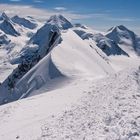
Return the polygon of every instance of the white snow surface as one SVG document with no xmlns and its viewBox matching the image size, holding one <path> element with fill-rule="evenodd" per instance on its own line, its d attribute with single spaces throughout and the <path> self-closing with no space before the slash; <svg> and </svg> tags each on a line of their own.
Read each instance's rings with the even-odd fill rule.
<svg viewBox="0 0 140 140">
<path fill-rule="evenodd" d="M 57 140 L 68 139 L 79 140 L 84 139 L 107 140 L 105 139 L 114 140 L 118 139 L 125 140 L 139 140 L 140 125 L 139 114 L 140 106 L 139 102 L 140 94 L 140 71 L 139 67 L 133 68 L 132 67 L 120 72 L 99 80 L 95 80 L 90 78 L 81 78 L 72 82 L 70 80 L 67 84 L 67 86 L 53 91 L 47 92 L 46 93 L 44 89 L 44 94 L 39 95 L 35 96 L 25 99 L 14 102 L 0 107 L 0 127 L 0 139 L 9 140 L 14 140 L 18 139 L 25 140 Z"/>
<path fill-rule="evenodd" d="M 97 76 L 103 76 L 109 73 L 112 73 L 113 71 L 112 67 L 102 58 L 98 55 L 96 51 L 91 48 L 88 43 L 84 42 L 79 36 L 70 29 L 68 31 L 64 32 L 62 32 L 62 43 L 56 47 L 55 48 L 52 52 L 52 56 L 54 60 L 55 63 L 56 61 L 56 65 L 58 65 L 60 69 L 65 69 L 64 73 L 69 76 L 70 75 L 83 75 L 85 76 L 92 75 L 96 77 Z"/>
</svg>

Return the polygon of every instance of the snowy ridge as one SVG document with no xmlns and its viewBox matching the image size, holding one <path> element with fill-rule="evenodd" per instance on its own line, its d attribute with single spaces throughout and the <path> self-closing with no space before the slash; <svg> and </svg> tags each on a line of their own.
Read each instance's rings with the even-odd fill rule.
<svg viewBox="0 0 140 140">
<path fill-rule="evenodd" d="M 126 52 L 121 49 L 115 41 L 108 38 L 101 33 L 98 33 L 98 31 L 90 30 L 87 28 L 77 27 L 79 28 L 74 28 L 74 30 L 81 38 L 87 42 L 93 42 L 89 44 L 92 46 L 92 44 L 96 43 L 97 47 L 99 47 L 99 49 L 101 49 L 107 56 L 114 55 L 124 55 L 129 56 Z"/>
<path fill-rule="evenodd" d="M 37 27 L 37 25 L 29 20 L 25 18 L 22 18 L 16 15 L 17 16 L 12 17 L 11 19 L 13 22 L 23 26 L 30 29 L 33 29 Z"/>
<path fill-rule="evenodd" d="M 19 99 L 24 98 L 28 96 L 33 96 L 32 92 L 38 89 L 44 85 L 50 83 L 48 82 L 54 79 L 59 78 L 60 78 L 59 85 L 62 79 L 64 79 L 64 75 L 62 74 L 61 73 L 52 61 L 51 54 L 49 54 L 49 55 L 42 59 L 39 64 L 38 64 L 18 82 L 16 86 L 17 87 L 17 91 L 18 93 L 16 94 L 20 94 L 23 93 Z M 46 70 L 42 72 L 43 69 L 44 69 Z M 27 84 L 29 86 L 26 86 L 26 82 Z"/>
<path fill-rule="evenodd" d="M 117 43 L 110 39 L 106 37 L 101 34 L 96 34 L 93 36 L 93 40 L 95 40 L 95 43 L 96 41 L 98 47 L 109 56 L 110 55 L 123 55 L 130 56 L 118 46 Z"/>
</svg>

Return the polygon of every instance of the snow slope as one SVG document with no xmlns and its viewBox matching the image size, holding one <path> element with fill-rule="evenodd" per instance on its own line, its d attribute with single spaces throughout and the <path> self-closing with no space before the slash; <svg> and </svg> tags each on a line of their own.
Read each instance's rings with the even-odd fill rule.
<svg viewBox="0 0 140 140">
<path fill-rule="evenodd" d="M 46 94 L 43 94 L 21 100 L 0 107 L 0 117 L 1 115 L 0 124 L 0 139 L 13 140 L 19 139 L 24 140 L 46 140 L 71 139 L 75 140 L 88 139 L 103 140 L 107 139 L 112 140 L 120 139 L 131 140 L 139 140 L 139 124 L 139 113 L 140 107 L 139 103 L 140 83 L 140 68 L 131 68 L 128 69 L 99 80 L 95 80 L 91 79 L 85 77 L 76 81 L 68 83 L 66 87 L 45 93 L 45 89 L 43 92 Z"/>
<path fill-rule="evenodd" d="M 39 139 L 71 139 L 78 140 L 85 139 L 106 140 L 104 139 L 114 140 L 119 139 L 124 140 L 134 140 L 132 139 L 139 140 L 140 138 L 140 127 L 139 112 L 140 106 L 139 102 L 140 92 L 140 69 L 127 70 L 111 76 L 107 79 L 103 79 L 96 82 L 92 82 L 92 84 L 89 88 L 85 95 L 81 98 L 81 102 L 77 105 L 73 105 L 71 109 L 67 109 L 63 111 L 63 113 L 49 119 L 42 125 L 42 133 Z"/>
<path fill-rule="evenodd" d="M 65 75 L 81 75 L 79 76 L 86 75 L 91 75 L 99 77 L 113 72 L 113 70 L 109 64 L 94 50 L 76 34 L 70 29 L 68 31 L 60 33 L 62 34 L 62 40 L 61 44 L 57 45 L 59 46 L 55 48 L 52 53 L 52 57 L 54 58 L 54 63 L 55 61 L 57 66 L 58 65 L 60 69 L 64 69 L 63 72 L 67 74 Z"/>
</svg>

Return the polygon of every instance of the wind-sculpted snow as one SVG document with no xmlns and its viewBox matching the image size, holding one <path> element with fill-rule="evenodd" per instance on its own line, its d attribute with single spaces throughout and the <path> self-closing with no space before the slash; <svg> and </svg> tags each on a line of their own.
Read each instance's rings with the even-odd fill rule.
<svg viewBox="0 0 140 140">
<path fill-rule="evenodd" d="M 65 73 L 71 77 L 72 75 L 79 76 L 89 75 L 99 76 L 103 76 L 107 74 L 112 73 L 113 71 L 112 67 L 94 50 L 85 42 L 74 32 L 70 29 L 66 32 L 62 32 L 62 40 L 61 44 L 53 50 L 52 55 L 52 56 L 57 65 L 58 64 L 60 69 Z"/>
<path fill-rule="evenodd" d="M 60 79 L 64 78 L 64 75 L 62 74 L 61 73 L 55 65 L 52 60 L 51 55 L 50 53 L 49 55 L 44 58 L 30 71 L 22 78 L 20 80 L 17 84 L 15 89 L 15 93 L 16 93 L 22 97 L 19 98 L 24 98 L 30 95 L 31 96 L 30 94 L 34 91 L 38 89 L 39 89 L 46 84 L 50 83 L 48 82 L 56 78 L 62 78 Z M 61 79 L 59 82 L 61 83 Z M 32 95 L 33 97 L 33 94 Z"/>
<path fill-rule="evenodd" d="M 41 29 L 37 31 L 37 32 L 30 40 L 26 46 L 21 51 L 18 60 L 14 60 L 13 64 L 14 63 L 18 61 L 19 65 L 18 66 L 9 76 L 7 74 L 7 77 L 4 82 L 0 85 L 0 104 L 2 104 L 16 100 L 20 98 L 24 93 L 26 96 L 30 93 L 26 94 L 27 90 L 28 90 L 29 93 L 29 87 L 26 88 L 22 84 L 21 89 L 18 89 L 17 86 L 16 86 L 19 80 L 21 81 L 22 77 L 29 71 L 31 70 L 33 66 L 34 66 L 44 57 L 59 43 L 60 43 L 60 33 L 58 29 L 55 25 L 45 24 Z M 24 84 L 26 85 L 28 81 L 25 81 Z M 48 78 L 48 75 L 44 76 L 46 78 Z M 40 81 L 44 82 L 41 80 L 40 80 Z M 35 86 L 37 86 L 36 83 Z M 22 85 L 23 86 L 23 90 L 22 87 Z M 34 91 L 36 89 L 35 87 Z M 43 82 L 42 84 L 44 84 Z M 40 86 L 41 88 L 41 85 Z"/>
</svg>

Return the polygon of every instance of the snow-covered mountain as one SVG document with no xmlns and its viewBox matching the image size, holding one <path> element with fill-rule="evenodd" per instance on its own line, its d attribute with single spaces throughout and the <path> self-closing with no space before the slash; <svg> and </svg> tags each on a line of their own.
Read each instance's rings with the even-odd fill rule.
<svg viewBox="0 0 140 140">
<path fill-rule="evenodd" d="M 2 13 L 1 17 L 0 18 L 0 28 L 4 33 L 14 36 L 18 36 L 21 34 L 16 30 L 16 26 L 11 20 L 5 13 Z"/>
<path fill-rule="evenodd" d="M 129 53 L 125 52 L 120 46 L 120 40 L 122 35 L 120 30 L 126 30 L 125 37 L 130 31 L 130 35 L 127 39 L 133 42 L 136 40 L 136 35 L 123 26 L 119 26 L 110 30 L 106 33 L 100 33 L 84 25 L 78 24 L 73 24 L 61 15 L 54 15 L 49 18 L 45 24 L 34 33 L 31 37 L 27 36 L 27 39 L 17 53 L 17 55 L 10 60 L 11 65 L 18 64 L 18 68 L 17 66 L 10 75 L 7 75 L 7 77 L 3 82 L 0 87 L 0 102 L 1 104 L 19 99 L 27 96 L 34 95 L 35 90 L 42 88 L 44 85 L 52 83 L 60 76 L 63 79 L 71 79 L 79 77 L 87 76 L 100 77 L 110 74 L 116 71 L 114 68 L 114 61 L 111 56 L 124 56 L 125 58 L 129 57 Z M 15 16 L 11 20 L 4 12 L 1 17 L 1 21 L 8 21 L 11 25 L 18 24 L 25 24 L 29 26 L 33 23 L 26 19 Z M 10 55 L 15 54 L 16 44 L 11 49 L 11 44 L 6 35 L 3 35 L 3 43 L 7 43 L 10 49 Z M 24 32 L 27 33 L 24 27 L 21 36 L 25 36 Z M 135 35 L 134 41 L 131 36 Z M 54 83 L 57 85 L 62 84 L 59 81 L 58 84 Z M 139 41 L 137 41 L 137 46 L 139 46 Z M 11 37 L 11 42 L 13 40 Z M 137 36 L 137 40 L 139 39 Z"/>
<path fill-rule="evenodd" d="M 10 18 L 4 12 L 0 18 L 0 82 L 0 104 L 4 106 L 0 106 L 0 127 L 0 139 L 9 140 L 21 139 L 24 140 L 36 140 L 49 139 L 53 140 L 64 139 L 72 139 L 76 140 L 97 138 L 98 139 L 128 139 L 132 138 L 139 139 L 139 109 L 140 69 L 139 67 L 140 63 L 140 37 L 122 25 L 112 28 L 105 33 L 97 31 L 79 23 L 74 25 L 62 15 L 56 15 L 52 16 L 43 24 L 29 17 L 22 18 L 18 16 Z M 134 112 L 133 106 L 135 106 L 136 112 Z M 12 103 L 9 102 L 16 101 Z"/>
<path fill-rule="evenodd" d="M 54 25 L 61 29 L 65 30 L 66 29 L 72 28 L 74 26 L 70 23 L 71 22 L 67 20 L 64 16 L 60 15 L 53 15 L 55 16 L 51 16 L 47 21 L 47 23 Z"/>
<path fill-rule="evenodd" d="M 2 74 L 1 79 L 0 77 L 0 82 L 2 82 L 8 77 L 6 76 L 11 74 L 10 73 L 18 66 L 16 65 L 21 63 L 21 58 L 20 53 L 23 48 L 24 48 L 26 44 L 29 40 L 35 33 L 40 27 L 43 24 L 30 17 L 26 17 L 25 19 L 26 19 L 37 25 L 38 26 L 34 29 L 30 29 L 13 22 L 11 18 L 7 14 L 3 13 L 2 14 L 0 17 L 0 24 L 1 24 L 3 28 L 1 29 L 0 30 L 0 46 L 1 44 L 0 51 L 1 49 L 0 56 L 0 71 Z M 15 34 L 18 32 L 19 35 Z M 17 17 L 21 19 L 23 18 Z M 4 23 L 6 22 L 7 24 Z M 7 25 L 8 23 L 8 27 Z"/>
<path fill-rule="evenodd" d="M 109 32 L 106 33 L 106 37 L 110 38 L 112 40 L 118 44 L 119 44 L 119 45 L 123 50 L 129 54 L 130 52 L 130 54 L 137 53 L 138 55 L 140 54 L 139 49 L 138 39 L 139 37 L 132 31 L 126 28 L 125 26 L 121 25 L 119 26 L 113 27 L 107 31 Z"/>
<path fill-rule="evenodd" d="M 65 79 L 70 79 L 74 77 L 85 75 L 102 76 L 113 72 L 111 65 L 109 65 L 107 61 L 103 58 L 85 42 L 72 30 L 70 29 L 66 31 L 60 28 L 55 24 L 51 22 L 47 22 L 43 27 L 41 27 L 27 43 L 25 47 L 21 50 L 21 54 L 20 59 L 21 63 L 13 72 L 3 83 L 0 88 L 1 94 L 1 104 L 19 99 L 25 97 L 35 94 L 33 92 L 44 85 L 51 82 L 58 77 L 65 77 Z M 66 19 L 61 17 L 61 21 Z M 88 66 L 92 66 L 89 69 Z M 57 76 L 62 75 L 64 76 Z M 61 79 L 58 84 L 60 83 Z"/>
<path fill-rule="evenodd" d="M 125 55 L 129 56 L 126 52 L 121 49 L 116 42 L 110 39 L 99 33 L 100 34 L 96 34 L 92 35 L 94 34 L 87 34 L 89 33 L 85 34 L 81 37 L 84 39 L 86 39 L 93 38 L 91 39 L 95 41 L 97 46 L 108 56 L 113 55 Z"/>
<path fill-rule="evenodd" d="M 37 27 L 37 25 L 38 24 L 34 23 L 28 19 L 24 18 L 22 18 L 16 15 L 17 16 L 12 17 L 11 19 L 13 22 L 23 26 L 30 29 L 33 29 Z"/>
<path fill-rule="evenodd" d="M 129 54 L 127 54 L 124 50 L 119 47 L 118 42 L 116 42 L 112 39 L 111 39 L 104 35 L 104 33 L 100 33 L 97 31 L 93 31 L 95 30 L 90 29 L 87 27 L 80 25 L 76 26 L 74 26 L 76 27 L 72 29 L 84 40 L 90 43 L 91 45 L 95 43 L 97 47 L 103 51 L 107 56 L 114 55 L 125 55 L 129 56 Z"/>
</svg>

